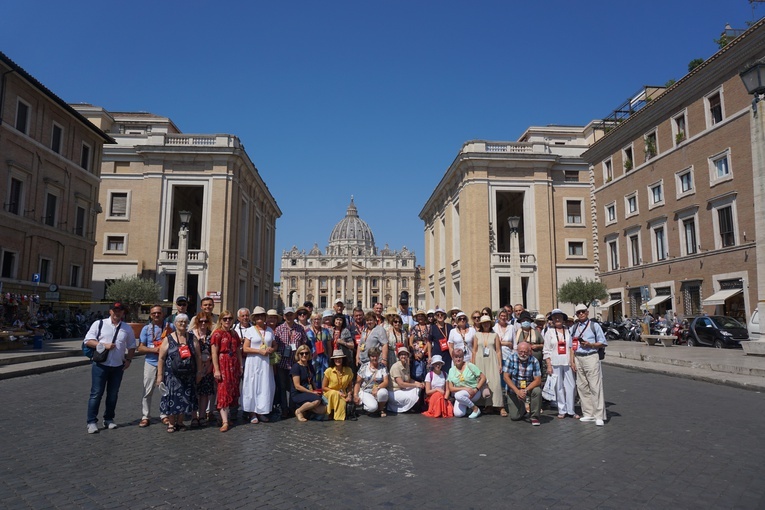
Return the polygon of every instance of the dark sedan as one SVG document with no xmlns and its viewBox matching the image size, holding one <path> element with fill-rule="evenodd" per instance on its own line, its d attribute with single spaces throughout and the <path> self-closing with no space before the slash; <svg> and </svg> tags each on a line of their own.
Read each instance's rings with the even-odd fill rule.
<svg viewBox="0 0 765 510">
<path fill-rule="evenodd" d="M 691 319 L 687 334 L 687 346 L 712 346 L 716 348 L 737 348 L 741 347 L 740 342 L 749 340 L 747 329 L 744 325 L 732 317 L 722 316 L 702 316 Z"/>
</svg>

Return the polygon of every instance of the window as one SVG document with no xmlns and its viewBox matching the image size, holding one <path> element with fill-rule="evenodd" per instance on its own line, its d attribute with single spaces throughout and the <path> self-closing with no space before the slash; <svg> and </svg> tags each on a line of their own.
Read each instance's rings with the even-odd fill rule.
<svg viewBox="0 0 765 510">
<path fill-rule="evenodd" d="M 649 186 L 649 195 L 650 205 L 655 206 L 663 204 L 664 200 L 663 190 L 663 186 L 661 182 Z"/>
<path fill-rule="evenodd" d="M 616 222 L 616 204 L 614 203 L 610 203 L 612 204 L 608 204 L 605 208 L 606 218 L 606 224 L 610 224 L 611 223 Z"/>
<path fill-rule="evenodd" d="M 17 101 L 16 119 L 15 126 L 16 130 L 20 131 L 21 133 L 28 134 L 29 128 L 29 118 L 30 106 L 19 98 Z"/>
<path fill-rule="evenodd" d="M 372 288 L 374 289 L 378 288 L 378 279 L 376 278 L 372 278 L 371 283 Z"/>
<path fill-rule="evenodd" d="M 20 180 L 15 178 L 11 178 L 7 207 L 7 211 L 13 214 L 20 215 L 23 211 L 22 207 L 23 207 L 22 201 L 23 197 L 23 182 Z"/>
<path fill-rule="evenodd" d="M 654 261 L 661 261 L 667 258 L 665 231 L 664 225 L 653 228 L 654 240 L 654 247 L 655 253 Z"/>
<path fill-rule="evenodd" d="M 70 281 L 69 285 L 72 287 L 80 287 L 80 281 L 81 267 L 77 265 L 72 265 L 70 273 Z"/>
<path fill-rule="evenodd" d="M 584 242 L 580 241 L 569 241 L 568 244 L 568 257 L 584 257 Z"/>
<path fill-rule="evenodd" d="M 721 247 L 735 246 L 735 235 L 732 206 L 728 205 L 717 210 L 719 229 L 720 243 Z"/>
<path fill-rule="evenodd" d="M 732 178 L 732 173 L 730 165 L 730 160 L 728 151 L 726 151 L 710 158 L 710 183 L 714 184 L 721 181 L 725 181 Z"/>
<path fill-rule="evenodd" d="M 672 118 L 672 128 L 674 140 L 676 146 L 683 142 L 688 136 L 686 124 L 686 113 L 684 112 Z"/>
<path fill-rule="evenodd" d="M 59 125 L 54 122 L 52 126 L 52 130 L 51 149 L 56 153 L 60 154 L 63 136 L 63 128 Z"/>
<path fill-rule="evenodd" d="M 644 139 L 645 145 L 645 157 L 647 161 L 654 157 L 658 154 L 657 137 L 656 129 L 655 130 L 645 135 Z"/>
<path fill-rule="evenodd" d="M 115 219 L 122 220 L 129 219 L 130 205 L 130 193 L 126 191 L 109 191 L 108 196 L 108 202 L 109 206 L 107 219 Z"/>
<path fill-rule="evenodd" d="M 401 267 L 407 267 L 408 261 L 406 260 L 402 260 L 401 263 Z"/>
<path fill-rule="evenodd" d="M 567 182 L 579 182 L 579 172 L 575 170 L 567 170 L 565 171 L 564 172 L 564 181 Z"/>
<path fill-rule="evenodd" d="M 74 234 L 80 236 L 85 236 L 85 217 L 86 209 L 80 206 L 76 206 Z"/>
<path fill-rule="evenodd" d="M 633 169 L 634 163 L 633 150 L 631 145 L 622 150 L 624 168 L 625 174 Z"/>
<path fill-rule="evenodd" d="M 604 181 L 607 183 L 613 180 L 613 168 L 612 159 L 608 159 L 603 162 L 603 173 Z"/>
<path fill-rule="evenodd" d="M 106 251 L 108 252 L 125 253 L 126 235 L 106 235 Z"/>
<path fill-rule="evenodd" d="M 56 221 L 57 196 L 51 193 L 47 193 L 46 198 L 46 202 L 45 215 L 43 221 L 46 225 L 55 227 Z"/>
<path fill-rule="evenodd" d="M 87 144 L 83 142 L 81 152 L 80 166 L 86 170 L 90 170 L 91 166 L 91 147 Z"/>
<path fill-rule="evenodd" d="M 51 260 L 46 258 L 40 258 L 39 270 L 40 278 L 40 283 L 50 283 L 51 279 L 50 271 L 52 264 Z"/>
<path fill-rule="evenodd" d="M 0 267 L 0 277 L 5 278 L 16 278 L 16 266 L 17 254 L 14 252 L 2 250 L 2 259 Z"/>
<path fill-rule="evenodd" d="M 320 290 L 326 290 L 327 288 L 327 277 L 321 277 L 320 276 L 319 281 Z"/>
<path fill-rule="evenodd" d="M 295 277 L 291 277 L 290 281 L 290 285 L 293 289 L 297 287 L 297 278 Z"/>
<path fill-rule="evenodd" d="M 402 278 L 401 283 L 401 287 L 405 289 L 407 288 L 408 284 L 408 279 L 406 278 Z"/>
<path fill-rule="evenodd" d="M 630 257 L 630 265 L 635 266 L 640 265 L 641 261 L 640 254 L 640 242 L 638 234 L 634 234 L 629 237 Z"/>
<path fill-rule="evenodd" d="M 617 241 L 613 240 L 608 243 L 609 251 L 609 261 L 611 270 L 616 270 L 619 268 L 618 253 L 618 248 Z"/>
<path fill-rule="evenodd" d="M 685 254 L 689 255 L 697 253 L 697 244 L 695 218 L 690 218 L 682 220 L 682 228 L 684 239 Z"/>
<path fill-rule="evenodd" d="M 582 225 L 582 200 L 566 200 L 566 223 L 571 224 Z"/>
<path fill-rule="evenodd" d="M 721 93 L 718 91 L 706 97 L 707 113 L 707 119 L 708 127 L 714 126 L 722 121 L 724 116 Z"/>
<path fill-rule="evenodd" d="M 633 193 L 625 197 L 625 205 L 626 217 L 637 214 L 638 212 L 637 193 Z"/>
<path fill-rule="evenodd" d="M 692 168 L 691 168 L 678 172 L 676 175 L 677 198 L 687 195 L 692 194 L 694 191 L 693 175 Z"/>
</svg>

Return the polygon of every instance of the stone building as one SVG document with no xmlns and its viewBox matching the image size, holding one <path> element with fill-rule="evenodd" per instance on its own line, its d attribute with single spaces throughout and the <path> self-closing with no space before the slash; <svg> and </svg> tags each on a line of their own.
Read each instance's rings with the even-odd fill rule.
<svg viewBox="0 0 765 510">
<path fill-rule="evenodd" d="M 3 169 L 0 187 L 3 203 L 0 213 L 0 287 L 4 295 L 17 295 L 23 298 L 10 301 L 23 305 L 28 304 L 30 295 L 40 295 L 40 303 L 60 307 L 87 307 L 91 299 L 91 276 L 93 255 L 96 242 L 95 223 L 98 206 L 100 159 L 104 143 L 114 143 L 111 138 L 95 126 L 4 54 L 0 53 L 0 161 Z"/>
<path fill-rule="evenodd" d="M 98 219 L 96 240 L 98 244 L 93 264 L 93 289 L 95 298 L 102 299 L 109 282 L 123 275 L 141 275 L 155 279 L 162 286 L 163 298 L 172 302 L 178 259 L 180 210 L 192 213 L 189 224 L 187 285 L 191 310 L 198 309 L 199 299 L 209 295 L 216 299 L 216 310 L 260 306 L 270 307 L 273 301 L 275 222 L 282 215 L 278 205 L 238 137 L 228 134 L 186 134 L 181 132 L 169 118 L 149 113 L 113 112 L 91 105 L 73 105 L 77 110 L 113 137 L 117 143 L 104 152 L 101 167 L 102 184 L 99 198 L 104 210 Z"/>
<path fill-rule="evenodd" d="M 591 204 L 589 174 L 586 162 L 580 157 L 595 135 L 591 124 L 586 127 L 564 126 L 531 127 L 515 142 L 472 141 L 465 143 L 418 215 L 425 222 L 425 272 L 424 281 L 427 306 L 456 307 L 469 310 L 490 306 L 495 310 L 511 301 L 511 233 L 508 217 L 519 217 L 518 238 L 520 265 L 518 281 L 521 301 L 528 309 L 545 312 L 559 305 L 556 294 L 560 285 L 577 276 L 594 277 L 594 256 L 590 214 Z"/>
<path fill-rule="evenodd" d="M 359 215 L 352 198 L 346 215 L 332 230 L 327 248 L 322 252 L 316 244 L 307 252 L 296 247 L 283 251 L 281 263 L 281 297 L 285 306 L 298 306 L 309 300 L 319 309 L 330 308 L 336 299 L 343 299 L 348 308 L 360 305 L 366 309 L 381 301 L 385 307 L 397 306 L 401 292 L 408 291 L 411 308 L 416 306 L 418 271 L 415 254 L 404 247 L 399 251 L 389 249 L 388 245 L 378 251 L 371 228 Z"/>
<path fill-rule="evenodd" d="M 582 155 L 592 169 L 595 200 L 595 225 L 598 248 L 596 262 L 600 277 L 610 291 L 610 299 L 603 306 L 604 316 L 640 315 L 646 309 L 661 315 L 669 311 L 681 317 L 702 313 L 731 315 L 746 320 L 757 303 L 756 247 L 750 124 L 751 98 L 738 75 L 745 65 L 765 56 L 765 22 L 760 21 L 670 87 L 644 88 L 605 120 L 606 135 Z"/>
</svg>

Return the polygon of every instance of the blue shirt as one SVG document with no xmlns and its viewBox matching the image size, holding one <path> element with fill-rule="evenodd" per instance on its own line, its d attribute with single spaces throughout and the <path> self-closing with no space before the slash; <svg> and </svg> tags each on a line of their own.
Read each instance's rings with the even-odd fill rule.
<svg viewBox="0 0 765 510">
<path fill-rule="evenodd" d="M 599 324 L 592 322 L 588 319 L 585 323 L 577 322 L 571 327 L 570 331 L 572 338 L 580 338 L 589 343 L 600 343 L 607 346 L 607 340 Z M 597 351 L 599 349 L 591 347 L 585 349 L 580 342 L 578 347 L 575 351 L 575 354 L 589 354 Z"/>
<path fill-rule="evenodd" d="M 541 370 L 539 362 L 533 355 L 529 356 L 528 360 L 524 362 L 520 360 L 517 352 L 513 351 L 510 356 L 502 362 L 502 372 L 509 374 L 516 388 L 521 388 L 520 381 L 525 380 L 527 388 L 533 382 L 536 377 L 541 377 Z"/>
<path fill-rule="evenodd" d="M 142 329 L 139 340 L 141 344 L 147 347 L 155 347 L 154 342 L 155 340 L 160 343 L 163 327 L 152 324 L 148 324 Z M 158 353 L 147 353 L 145 356 L 145 363 L 156 367 L 158 363 Z"/>
</svg>

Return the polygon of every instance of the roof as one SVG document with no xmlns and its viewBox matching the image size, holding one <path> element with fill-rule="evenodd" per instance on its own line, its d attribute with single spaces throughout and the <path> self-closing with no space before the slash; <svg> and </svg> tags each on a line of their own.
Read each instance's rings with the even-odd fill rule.
<svg viewBox="0 0 765 510">
<path fill-rule="evenodd" d="M 0 51 L 0 61 L 7 65 L 13 71 L 23 78 L 33 86 L 41 91 L 46 96 L 72 116 L 78 120 L 86 127 L 95 133 L 107 143 L 111 144 L 116 143 L 115 140 L 94 125 L 87 119 L 30 74 L 6 55 Z"/>
</svg>

